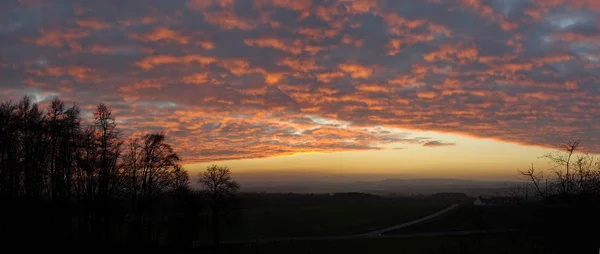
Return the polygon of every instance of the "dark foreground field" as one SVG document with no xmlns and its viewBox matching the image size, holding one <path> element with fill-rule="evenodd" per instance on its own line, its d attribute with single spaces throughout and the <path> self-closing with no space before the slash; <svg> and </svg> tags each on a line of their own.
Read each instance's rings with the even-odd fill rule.
<svg viewBox="0 0 600 254">
<path fill-rule="evenodd" d="M 223 246 L 219 253 L 332 253 L 413 253 L 417 254 L 454 253 L 534 253 L 536 247 L 524 241 L 519 229 L 528 214 L 527 207 L 481 207 L 469 205 L 462 205 L 458 208 L 434 219 L 393 231 L 387 232 L 380 236 L 355 236 L 343 238 L 318 238 L 302 239 L 294 238 L 260 242 Z M 436 210 L 440 206 L 411 204 L 403 206 L 369 206 L 323 207 L 304 210 L 294 210 L 294 214 L 304 219 L 305 225 L 300 220 L 287 225 L 294 227 L 279 231 L 290 234 L 318 236 L 323 235 L 333 235 L 337 232 L 351 233 L 390 226 L 421 217 Z M 196 252 L 207 253 L 212 252 L 205 249 Z M 335 219 L 337 213 L 344 215 Z M 266 225 L 271 225 L 265 220 Z"/>
<path fill-rule="evenodd" d="M 252 253 L 325 253 L 329 254 L 334 253 L 396 253 L 415 254 L 482 253 L 529 253 L 525 247 L 520 244 L 516 237 L 506 234 L 494 234 L 492 235 L 443 236 L 416 237 L 396 238 L 377 238 L 355 239 L 333 240 L 306 240 L 284 241 L 272 243 L 241 246 L 220 252 L 233 254 Z"/>
<path fill-rule="evenodd" d="M 456 210 L 432 220 L 409 227 L 393 231 L 386 233 L 389 235 L 417 233 L 444 232 L 482 230 L 492 231 L 511 230 L 516 230 L 522 228 L 528 217 L 529 213 L 527 207 L 517 206 L 483 206 L 463 205 Z"/>
<path fill-rule="evenodd" d="M 413 220 L 442 209 L 445 205 L 425 204 L 413 204 L 409 205 L 395 204 L 357 205 L 345 204 L 343 205 L 329 205 L 251 209 L 242 211 L 239 217 L 237 225 L 233 225 L 224 232 L 224 240 L 256 240 L 268 238 L 285 237 L 320 236 L 331 236 L 359 234 Z"/>
<path fill-rule="evenodd" d="M 221 239 L 224 243 L 256 241 L 275 238 L 298 237 L 314 237 L 352 235 L 359 234 L 399 224 L 425 216 L 457 202 L 464 202 L 464 198 L 408 197 L 382 197 L 373 195 L 356 193 L 340 193 L 334 195 L 312 194 L 243 194 L 240 198 L 241 209 L 236 210 L 226 216 L 221 232 Z M 201 231 L 196 243 L 202 245 L 211 243 L 212 239 L 207 230 Z"/>
</svg>

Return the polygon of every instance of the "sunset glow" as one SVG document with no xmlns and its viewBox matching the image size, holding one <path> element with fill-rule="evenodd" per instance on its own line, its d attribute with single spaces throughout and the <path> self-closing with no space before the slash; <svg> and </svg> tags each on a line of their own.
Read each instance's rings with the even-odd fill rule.
<svg viewBox="0 0 600 254">
<path fill-rule="evenodd" d="M 196 172 L 211 163 L 227 163 L 234 173 L 251 179 L 252 173 L 275 172 L 294 177 L 304 174 L 363 177 L 438 177 L 512 179 L 532 162 L 544 166 L 537 158 L 561 141 L 582 136 L 589 152 L 600 152 L 600 85 L 600 1 L 594 0 L 413 0 L 189 0 L 69 1 L 9 0 L 0 3 L 0 100 L 18 100 L 27 94 L 44 106 L 55 97 L 80 105 L 84 117 L 91 118 L 91 113 L 101 101 L 112 108 L 124 136 L 164 131 L 190 172 Z"/>
</svg>

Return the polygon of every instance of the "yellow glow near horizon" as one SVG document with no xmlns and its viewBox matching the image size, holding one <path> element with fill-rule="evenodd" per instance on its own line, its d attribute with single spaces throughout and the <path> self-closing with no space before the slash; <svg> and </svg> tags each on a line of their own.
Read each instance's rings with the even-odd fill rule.
<svg viewBox="0 0 600 254">
<path fill-rule="evenodd" d="M 306 152 L 288 155 L 264 158 L 223 161 L 186 165 L 187 169 L 193 174 L 214 163 L 229 166 L 235 174 L 248 175 L 269 173 L 274 174 L 296 173 L 288 177 L 297 177 L 301 176 L 316 179 L 325 174 L 362 176 L 381 179 L 393 177 L 424 178 L 450 178 L 495 179 L 519 179 L 518 170 L 527 169 L 532 162 L 537 167 L 546 168 L 547 163 L 538 158 L 546 153 L 551 152 L 551 149 L 532 146 L 527 146 L 486 139 L 478 139 L 459 135 L 430 132 L 413 132 L 417 136 L 422 135 L 449 143 L 456 143 L 451 146 L 425 147 L 419 144 L 402 144 L 388 145 L 389 149 L 377 150 L 326 153 Z"/>
</svg>

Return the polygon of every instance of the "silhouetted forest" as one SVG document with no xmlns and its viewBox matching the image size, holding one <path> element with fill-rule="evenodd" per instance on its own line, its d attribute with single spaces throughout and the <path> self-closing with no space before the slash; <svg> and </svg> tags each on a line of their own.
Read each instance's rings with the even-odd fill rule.
<svg viewBox="0 0 600 254">
<path fill-rule="evenodd" d="M 180 164 L 180 159 L 162 133 L 149 134 L 123 141 L 115 117 L 106 105 L 100 104 L 94 112 L 92 121 L 87 122 L 82 119 L 81 110 L 75 105 L 68 107 L 59 99 L 53 100 L 45 111 L 26 96 L 19 103 L 5 102 L 0 104 L 0 171 L 1 225 L 5 236 L 2 242 L 46 246 L 54 244 L 65 246 L 85 245 L 89 246 L 126 245 L 140 246 L 196 240 L 198 216 L 202 197 L 188 189 L 189 176 Z"/>
</svg>

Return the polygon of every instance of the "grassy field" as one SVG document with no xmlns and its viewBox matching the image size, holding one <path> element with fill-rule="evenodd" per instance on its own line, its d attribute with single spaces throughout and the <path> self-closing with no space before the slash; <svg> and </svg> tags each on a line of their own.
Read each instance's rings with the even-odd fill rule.
<svg viewBox="0 0 600 254">
<path fill-rule="evenodd" d="M 398 224 L 418 218 L 442 209 L 445 205 L 424 204 L 420 205 L 416 204 L 405 205 L 397 204 L 354 205 L 350 204 L 330 205 L 295 207 L 286 208 L 282 207 L 274 208 L 246 209 L 236 216 L 231 225 L 223 230 L 223 240 L 249 240 L 280 237 L 307 236 L 328 236 L 358 234 Z"/>
<path fill-rule="evenodd" d="M 263 254 L 278 253 L 325 253 L 323 254 L 340 253 L 348 254 L 357 253 L 390 253 L 419 254 L 488 253 L 527 253 L 527 246 L 522 245 L 515 237 L 504 234 L 496 234 L 492 235 L 450 236 L 398 238 L 385 238 L 337 240 L 288 241 L 242 247 L 226 250 L 219 253 L 238 254 L 252 253 L 255 254 L 259 253 Z"/>
<path fill-rule="evenodd" d="M 434 232 L 444 232 L 470 230 L 484 230 L 515 229 L 521 226 L 520 224 L 527 214 L 527 210 L 522 207 L 510 207 L 494 206 L 486 207 L 469 205 L 467 206 L 461 206 L 455 211 L 431 221 L 386 233 L 390 234 L 421 233 Z"/>
</svg>

